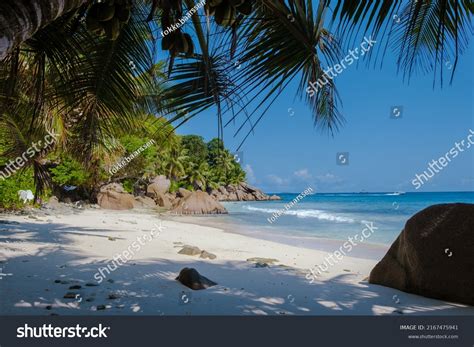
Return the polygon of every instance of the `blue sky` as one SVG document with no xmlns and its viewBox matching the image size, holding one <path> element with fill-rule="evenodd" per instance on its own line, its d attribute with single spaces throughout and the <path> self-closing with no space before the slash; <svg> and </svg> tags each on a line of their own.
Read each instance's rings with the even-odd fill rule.
<svg viewBox="0 0 474 347">
<path fill-rule="evenodd" d="M 460 59 L 453 84 L 449 85 L 447 76 L 442 89 L 438 86 L 433 89 L 433 75 L 414 75 L 409 84 L 403 81 L 401 74 L 397 74 L 394 55 L 387 54 L 382 69 L 353 64 L 336 77 L 335 81 L 343 103 L 341 109 L 346 121 L 339 131 L 332 137 L 314 128 L 310 111 L 304 103 L 294 99 L 296 85 L 289 85 L 242 147 L 243 165 L 246 169 L 249 182 L 269 192 L 300 192 L 310 186 L 318 192 L 399 191 L 416 191 L 411 183 L 415 176 L 427 169 L 429 162 L 443 155 L 469 134 L 469 129 L 474 130 L 474 98 L 473 79 L 474 51 L 471 45 Z M 461 153 L 417 191 L 474 191 L 474 146 Z M 217 120 L 214 112 L 205 112 L 179 129 L 178 134 L 199 134 L 207 140 L 217 136 Z M 224 140 L 227 148 L 235 151 L 242 138 L 232 138 L 237 126 L 225 128 Z M 336 155 L 340 152 L 349 152 L 349 165 L 336 165 Z M 389 118 L 392 106 L 403 106 L 403 112 L 398 119 Z"/>
</svg>

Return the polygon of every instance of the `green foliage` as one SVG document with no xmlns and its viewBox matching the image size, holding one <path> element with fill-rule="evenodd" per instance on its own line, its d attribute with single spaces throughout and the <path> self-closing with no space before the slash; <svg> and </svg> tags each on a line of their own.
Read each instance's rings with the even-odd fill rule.
<svg viewBox="0 0 474 347">
<path fill-rule="evenodd" d="M 50 169 L 52 180 L 56 184 L 61 186 L 65 185 L 80 186 L 88 185 L 91 176 L 81 164 L 67 155 L 62 155 L 60 158 L 60 163 L 55 167 Z"/>
<path fill-rule="evenodd" d="M 134 182 L 132 179 L 125 179 L 122 183 L 123 187 L 126 192 L 131 193 L 133 192 L 133 188 Z"/>
<path fill-rule="evenodd" d="M 189 158 L 183 166 L 185 175 L 181 182 L 187 189 L 191 188 L 205 190 L 208 188 L 215 189 L 221 185 L 236 184 L 245 181 L 245 172 L 230 153 L 224 146 L 222 140 L 215 138 L 205 144 L 201 137 L 197 136 L 187 136 L 185 140 L 181 142 L 185 152 L 190 153 Z"/>
<path fill-rule="evenodd" d="M 30 190 L 33 192 L 35 191 L 35 187 L 33 177 L 33 169 L 27 169 L 16 173 L 9 177 L 4 179 L 0 176 L 0 208 L 13 209 L 18 209 L 24 206 L 23 202 L 19 200 L 18 193 L 19 190 Z"/>
<path fill-rule="evenodd" d="M 190 158 L 191 161 L 195 163 L 200 163 L 206 160 L 208 153 L 208 149 L 206 144 L 201 136 L 193 135 L 187 135 L 182 137 L 181 141 L 183 146 L 188 149 L 188 150 L 192 155 Z"/>
<path fill-rule="evenodd" d="M 170 186 L 169 191 L 172 193 L 177 192 L 180 187 L 179 183 L 175 181 L 172 181 Z"/>
<path fill-rule="evenodd" d="M 136 135 L 127 135 L 120 138 L 120 142 L 125 150 L 122 157 L 125 158 L 134 156 L 134 158 L 123 168 L 119 170 L 116 174 L 119 177 L 134 177 L 139 178 L 143 176 L 151 176 L 157 173 L 157 163 L 158 149 L 155 142 L 150 138 Z"/>
</svg>

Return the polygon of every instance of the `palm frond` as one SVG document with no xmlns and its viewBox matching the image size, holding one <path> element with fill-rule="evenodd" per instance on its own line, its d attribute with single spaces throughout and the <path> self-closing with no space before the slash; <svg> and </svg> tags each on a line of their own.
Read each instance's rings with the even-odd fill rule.
<svg viewBox="0 0 474 347">
<path fill-rule="evenodd" d="M 398 56 L 398 69 L 403 72 L 404 78 L 409 79 L 415 71 L 434 73 L 434 83 L 439 72 L 442 86 L 444 68 L 451 69 L 451 83 L 454 76 L 458 60 L 465 50 L 468 43 L 468 37 L 473 34 L 472 19 L 474 8 L 471 1 L 443 0 L 431 0 L 407 1 L 397 0 L 363 1 L 338 0 L 333 10 L 332 17 L 333 25 L 338 26 L 337 34 L 348 46 L 353 46 L 356 38 L 361 34 L 369 33 L 379 42 L 375 62 L 381 52 L 385 53 L 387 45 L 391 45 Z M 326 0 L 326 6 L 331 6 L 334 1 Z M 385 44 L 379 43 L 385 40 Z"/>
</svg>

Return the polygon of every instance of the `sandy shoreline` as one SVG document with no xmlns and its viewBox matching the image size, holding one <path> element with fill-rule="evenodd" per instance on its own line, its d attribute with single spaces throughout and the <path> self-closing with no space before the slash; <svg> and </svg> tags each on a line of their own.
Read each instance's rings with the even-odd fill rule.
<svg viewBox="0 0 474 347">
<path fill-rule="evenodd" d="M 283 244 L 300 248 L 304 248 L 331 253 L 340 248 L 346 240 L 330 239 L 299 235 L 292 233 L 288 235 L 261 230 L 257 227 L 242 226 L 234 223 L 223 222 L 219 216 L 169 216 L 168 219 L 181 223 L 192 224 L 220 229 L 225 232 L 242 235 L 249 237 Z M 368 242 L 358 243 L 350 252 L 350 257 L 377 261 L 383 257 L 389 249 L 389 245 L 379 244 Z"/>
<path fill-rule="evenodd" d="M 118 315 L 142 314 L 151 315 L 383 315 L 439 314 L 474 315 L 474 308 L 408 294 L 389 288 L 368 284 L 365 280 L 377 260 L 346 256 L 311 284 L 305 276 L 314 265 L 322 262 L 328 252 L 259 239 L 211 227 L 187 223 L 193 219 L 188 217 L 185 222 L 144 211 L 77 210 L 67 215 L 51 211 L 44 217 L 1 215 L 0 219 L 19 224 L 0 224 L 0 314 L 51 315 Z M 117 255 L 128 249 L 133 242 L 161 224 L 162 228 L 156 238 L 145 241 L 133 258 L 106 276 L 98 286 L 85 286 L 95 282 L 94 275 Z M 183 267 L 192 267 L 219 284 L 206 290 L 192 291 L 174 279 Z M 178 254 L 183 244 L 196 246 L 218 256 L 213 260 Z M 246 259 L 253 257 L 274 258 L 279 262 L 269 267 L 258 268 Z M 69 292 L 79 295 L 69 300 L 62 297 Z M 81 289 L 69 289 L 70 286 L 81 286 Z"/>
</svg>

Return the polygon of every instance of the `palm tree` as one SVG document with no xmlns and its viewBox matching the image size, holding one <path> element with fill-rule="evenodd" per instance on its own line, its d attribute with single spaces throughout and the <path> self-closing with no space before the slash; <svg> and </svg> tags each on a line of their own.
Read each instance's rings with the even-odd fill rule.
<svg viewBox="0 0 474 347">
<path fill-rule="evenodd" d="M 50 2 L 56 10 L 44 15 L 40 0 L 30 1 L 41 14 L 39 24 L 28 25 L 34 12 L 20 3 L 17 7 L 9 0 L 0 4 L 3 19 L 25 24 L 12 24 L 2 28 L 0 54 L 4 58 L 0 66 L 0 117 L 4 118 L 19 105 L 19 94 L 28 95 L 34 111 L 29 131 L 33 132 L 35 123 L 49 123 L 53 113 L 59 114 L 70 135 L 64 143 L 84 165 L 95 166 L 102 149 L 110 139 L 137 127 L 137 112 L 163 113 L 171 124 L 178 126 L 207 109 L 216 108 L 219 138 L 223 133 L 223 128 L 239 120 L 236 135 L 247 129 L 242 142 L 249 136 L 275 100 L 292 81 L 298 83 L 296 94 L 309 105 L 316 125 L 333 133 L 344 122 L 339 107 L 340 102 L 335 84 L 332 79 L 311 98 L 305 91 L 308 83 L 323 77 L 323 66 L 331 66 L 340 61 L 343 47 L 351 44 L 362 27 L 366 32 L 383 37 L 400 53 L 399 66 L 409 77 L 415 69 L 440 71 L 441 62 L 449 57 L 455 69 L 458 58 L 467 44 L 473 10 L 468 1 L 410 1 L 405 6 L 402 0 L 358 2 L 346 0 L 333 1 L 289 0 L 255 0 L 251 11 L 238 14 L 230 26 L 217 23 L 208 7 L 204 24 L 197 12 L 181 30 L 189 31 L 197 40 L 199 50 L 182 52 L 183 45 L 169 48 L 167 87 L 156 89 L 155 70 L 158 39 L 153 36 L 170 21 L 175 21 L 198 4 L 197 0 L 171 1 L 134 0 L 132 20 L 122 23 L 118 37 L 111 39 L 87 31 L 80 19 L 90 15 L 91 0 L 54 0 Z M 392 18 L 395 13 L 400 17 L 400 25 L 394 26 Z M 25 82 L 25 68 L 32 74 L 30 80 Z"/>
<path fill-rule="evenodd" d="M 81 9 L 63 16 L 41 29 L 9 54 L 0 65 L 0 122 L 7 122 L 18 114 L 19 108 L 24 110 L 23 114 L 30 113 L 31 119 L 19 123 L 26 133 L 30 134 L 52 128 L 61 133 L 62 137 L 58 145 L 91 170 L 98 170 L 100 161 L 108 150 L 110 142 L 126 133 L 140 128 L 140 114 L 155 112 L 161 101 L 149 95 L 155 95 L 157 82 L 153 57 L 152 48 L 147 40 L 151 34 L 151 26 L 140 17 L 145 6 L 138 1 L 128 24 L 123 26 L 117 39 L 112 40 L 92 34 L 74 17 Z M 35 170 L 37 182 L 44 181 L 36 187 L 41 190 L 46 182 L 39 169 Z"/>
<path fill-rule="evenodd" d="M 198 164 L 198 163 L 191 162 L 188 168 L 187 174 L 186 181 L 196 189 L 200 190 L 205 191 L 207 187 L 207 177 L 209 174 L 209 166 L 207 162 L 202 162 Z"/>
<path fill-rule="evenodd" d="M 164 169 L 166 176 L 174 181 L 178 181 L 185 177 L 189 157 L 186 149 L 180 146 L 176 146 L 165 154 L 162 158 L 163 163 L 162 165 Z"/>
<path fill-rule="evenodd" d="M 332 12 L 332 19 L 338 26 L 338 36 L 351 46 L 359 31 L 372 34 L 379 42 L 386 38 L 386 45 L 379 45 L 379 50 L 385 51 L 390 44 L 398 56 L 397 64 L 404 76 L 408 78 L 418 71 L 438 73 L 442 84 L 444 67 L 451 68 L 451 82 L 452 82 L 459 58 L 467 47 L 469 36 L 473 34 L 472 25 L 472 16 L 474 12 L 474 7 L 471 1 L 438 0 L 418 1 L 385 0 L 381 1 L 357 1 L 344 0 L 338 1 Z M 326 0 L 325 6 L 331 7 L 332 1 Z"/>
<path fill-rule="evenodd" d="M 2 40 L 0 40 L 0 59 L 6 57 L 14 48 L 18 47 L 21 43 L 30 38 L 40 29 L 46 26 L 65 14 L 78 9 L 88 2 L 88 0 L 50 0 L 46 2 L 41 0 L 30 0 L 28 3 L 14 0 L 5 0 L 0 3 L 0 13 L 4 14 L 2 17 Z"/>
</svg>

